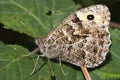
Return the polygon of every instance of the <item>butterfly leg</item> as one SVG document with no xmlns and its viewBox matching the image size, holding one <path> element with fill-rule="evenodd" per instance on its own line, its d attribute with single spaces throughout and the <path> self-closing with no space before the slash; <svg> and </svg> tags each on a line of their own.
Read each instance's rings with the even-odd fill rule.
<svg viewBox="0 0 120 80">
<path fill-rule="evenodd" d="M 36 67 L 38 63 L 39 58 L 41 57 L 45 57 L 45 55 L 43 53 L 42 55 L 38 55 L 38 56 L 35 62 L 34 67 L 31 73 L 29 74 L 32 75 L 33 75 L 35 71 Z M 29 54 L 23 56 L 29 56 L 38 52 L 39 50 L 39 48 L 36 48 Z"/>
<path fill-rule="evenodd" d="M 38 56 L 35 62 L 34 67 L 31 73 L 29 74 L 32 75 L 33 75 L 35 71 L 35 70 L 38 63 L 38 59 L 39 61 L 40 56 Z"/>
<path fill-rule="evenodd" d="M 59 64 L 62 72 L 66 77 L 67 75 L 64 71 L 62 67 L 61 61 L 61 57 L 59 55 Z"/>
<path fill-rule="evenodd" d="M 84 76 L 86 80 L 91 80 L 91 78 L 86 68 L 87 67 L 81 66 L 80 66 Z"/>
</svg>

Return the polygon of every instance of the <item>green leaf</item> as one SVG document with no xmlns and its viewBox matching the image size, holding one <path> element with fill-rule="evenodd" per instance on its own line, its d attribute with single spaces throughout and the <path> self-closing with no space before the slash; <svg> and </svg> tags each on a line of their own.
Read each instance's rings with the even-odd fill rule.
<svg viewBox="0 0 120 80">
<path fill-rule="evenodd" d="M 37 57 L 33 56 L 35 57 L 26 57 L 23 55 L 30 53 L 28 50 L 20 46 L 16 45 L 6 45 L 0 42 L 0 79 L 3 80 L 38 80 L 44 78 L 45 80 L 49 80 L 49 70 L 46 64 L 43 69 L 42 67 L 40 71 L 41 72 L 34 74 L 36 75 L 30 76 L 29 74 L 31 73 L 34 66 L 34 61 L 35 63 L 34 59 Z M 44 64 L 44 62 L 41 58 L 40 61 L 41 59 L 40 64 L 40 65 Z M 47 75 L 44 75 L 45 74 Z"/>
<path fill-rule="evenodd" d="M 35 38 L 38 37 L 42 37 L 47 35 L 49 31 L 64 19 L 67 15 L 71 14 L 71 12 L 75 11 L 79 6 L 74 3 L 73 0 L 29 0 L 29 2 L 26 0 L 1 0 L 0 3 L 0 22 L 4 24 L 4 28 L 9 29 L 20 32 L 20 33 L 24 33 L 30 36 Z M 62 64 L 62 68 L 67 75 L 66 77 L 62 72 L 58 62 L 50 61 L 45 65 L 42 65 L 46 62 L 46 59 L 42 58 L 39 59 L 39 63 L 36 70 L 39 71 L 32 76 L 28 75 L 32 72 L 34 66 L 35 60 L 37 56 L 36 55 L 32 55 L 28 57 L 23 56 L 30 53 L 27 49 L 21 46 L 17 45 L 7 45 L 0 42 L 0 80 L 50 80 L 55 74 L 56 79 L 59 80 L 84 80 L 84 78 L 81 72 L 79 67 L 74 66 L 67 64 L 66 63 Z M 119 51 L 120 43 L 120 30 L 110 29 L 111 36 L 112 40 L 112 44 L 110 50 L 110 54 L 109 52 L 104 63 L 98 67 L 91 70 L 91 68 L 89 71 L 92 78 L 92 80 L 119 80 L 120 78 L 120 71 L 119 66 L 120 68 L 120 61 L 119 63 L 120 57 Z"/>
<path fill-rule="evenodd" d="M 70 0 L 68 5 L 68 1 L 66 0 L 63 1 L 59 0 L 29 0 L 29 4 L 27 0 L 26 1 L 24 0 L 18 1 L 20 0 L 1 0 L 0 3 L 0 21 L 2 23 L 4 23 L 6 29 L 10 29 L 21 32 L 21 33 L 25 33 L 35 38 L 36 37 L 41 37 L 46 35 L 51 29 L 52 28 L 60 21 L 69 13 L 77 8 L 75 4 Z"/>
</svg>

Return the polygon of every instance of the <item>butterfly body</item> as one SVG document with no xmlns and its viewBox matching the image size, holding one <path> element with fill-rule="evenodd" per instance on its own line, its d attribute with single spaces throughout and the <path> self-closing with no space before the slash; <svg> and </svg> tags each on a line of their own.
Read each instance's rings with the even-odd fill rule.
<svg viewBox="0 0 120 80">
<path fill-rule="evenodd" d="M 51 31 L 46 37 L 42 39 L 40 38 L 36 39 L 36 43 L 39 47 L 42 54 L 48 58 L 52 59 L 53 58 L 57 59 L 59 58 L 63 61 L 70 63 L 77 66 L 83 66 L 91 68 L 97 66 L 102 63 L 105 59 L 105 57 L 109 51 L 109 47 L 111 43 L 110 36 L 110 34 L 108 30 L 108 27 L 110 19 L 110 13 L 108 9 L 105 5 L 96 5 L 81 9 L 70 15 L 62 22 L 58 25 L 57 24 L 56 28 Z"/>
</svg>

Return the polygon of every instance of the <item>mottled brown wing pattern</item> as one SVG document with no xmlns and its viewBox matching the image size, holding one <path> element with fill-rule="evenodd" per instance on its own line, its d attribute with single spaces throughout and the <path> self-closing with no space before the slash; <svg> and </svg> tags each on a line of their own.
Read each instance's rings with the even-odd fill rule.
<svg viewBox="0 0 120 80">
<path fill-rule="evenodd" d="M 108 9 L 105 5 L 94 5 L 77 11 L 74 13 L 68 16 L 63 22 L 56 26 L 56 28 L 49 33 L 46 37 L 42 39 L 40 38 L 36 39 L 36 42 L 40 49 L 41 53 L 48 58 L 59 58 L 63 61 L 73 64 L 77 66 L 93 67 L 97 66 L 102 63 L 105 59 L 106 54 L 109 52 L 109 47 L 111 43 L 110 36 L 110 34 L 108 30 L 108 27 L 110 19 L 110 13 Z"/>
</svg>

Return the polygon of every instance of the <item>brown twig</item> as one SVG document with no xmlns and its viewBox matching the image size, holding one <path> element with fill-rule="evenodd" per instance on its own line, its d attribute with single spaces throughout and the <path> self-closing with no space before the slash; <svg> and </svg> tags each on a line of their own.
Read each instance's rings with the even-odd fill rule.
<svg viewBox="0 0 120 80">
<path fill-rule="evenodd" d="M 80 66 L 84 76 L 86 80 L 91 80 L 91 78 L 86 68 L 87 67 L 81 66 Z"/>
<path fill-rule="evenodd" d="M 110 21 L 112 22 L 110 22 L 110 27 L 120 29 L 120 24 L 115 22 Z"/>
</svg>

